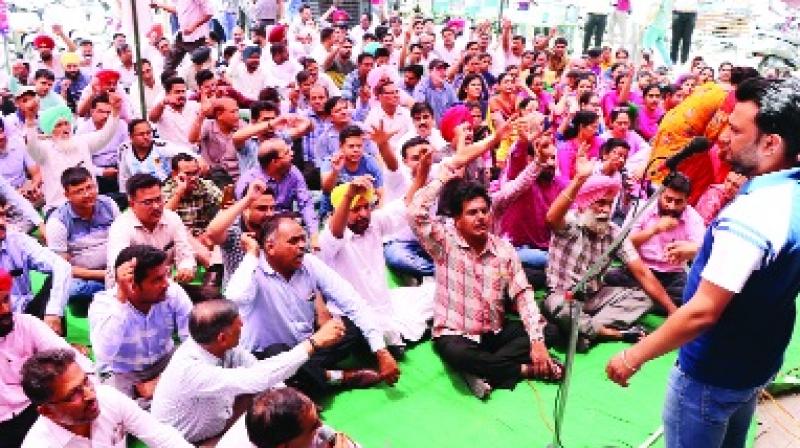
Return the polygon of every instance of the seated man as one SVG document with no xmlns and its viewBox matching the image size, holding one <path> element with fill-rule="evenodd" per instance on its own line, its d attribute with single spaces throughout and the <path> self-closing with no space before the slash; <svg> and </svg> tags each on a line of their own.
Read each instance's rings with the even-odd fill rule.
<svg viewBox="0 0 800 448">
<path fill-rule="evenodd" d="M 223 193 L 214 182 L 200 177 L 200 167 L 197 159 L 187 153 L 181 153 L 173 157 L 171 162 L 172 174 L 162 189 L 166 204 L 166 209 L 173 211 L 178 215 L 189 232 L 188 238 L 196 257 L 200 264 L 207 268 L 211 265 L 211 242 L 204 237 L 203 233 L 212 219 L 220 211 Z"/>
<path fill-rule="evenodd" d="M 42 184 L 41 169 L 27 152 L 24 141 L 20 138 L 10 138 L 5 131 L 4 121 L 0 119 L 0 176 L 12 186 L 18 192 L 35 206 L 40 208 L 44 203 Z M 15 223 L 26 221 L 20 212 L 15 211 L 13 218 Z M 28 230 L 30 223 L 23 229 Z"/>
<path fill-rule="evenodd" d="M 377 160 L 364 152 L 364 132 L 359 126 L 348 126 L 339 133 L 339 151 L 323 161 L 321 168 L 322 189 L 328 196 L 336 185 L 348 182 L 356 177 L 366 175 L 372 176 L 373 183 L 380 206 L 384 195 L 383 180 L 383 172 Z"/>
<path fill-rule="evenodd" d="M 144 407 L 148 406 L 159 376 L 167 365 L 175 346 L 173 336 L 176 332 L 182 341 L 188 336 L 188 319 L 193 304 L 184 290 L 178 285 L 169 281 L 169 266 L 166 253 L 151 246 L 133 245 L 122 250 L 112 266 L 116 269 L 117 285 L 96 295 L 89 309 L 90 339 L 98 366 L 98 371 L 106 383 L 112 385 L 127 396 L 141 399 L 140 404 Z"/>
<path fill-rule="evenodd" d="M 28 430 L 34 423 L 38 416 L 36 408 L 22 391 L 21 365 L 30 357 L 44 350 L 58 348 L 73 350 L 64 339 L 59 337 L 39 319 L 29 315 L 13 312 L 11 300 L 11 292 L 13 280 L 9 273 L 0 268 L 0 349 L 6 362 L 0 363 L 0 377 L 3 381 L 2 400 L 0 407 L 0 431 L 4 446 L 20 446 Z M 92 371 L 92 362 L 81 354 L 76 353 L 76 361 L 87 371 Z"/>
<path fill-rule="evenodd" d="M 339 319 L 331 319 L 316 333 L 287 352 L 259 361 L 250 353 L 238 347 L 242 324 L 237 307 L 234 303 L 220 298 L 198 303 L 193 309 L 189 319 L 189 330 L 191 338 L 178 348 L 160 378 L 153 397 L 152 412 L 157 419 L 178 429 L 189 442 L 206 444 L 217 438 L 239 418 L 254 394 L 275 386 L 296 372 L 299 367 L 306 362 L 317 347 L 324 349 L 336 344 L 344 333 L 344 326 Z"/>
<path fill-rule="evenodd" d="M 403 207 L 408 203 L 416 190 L 427 183 L 434 150 L 428 140 L 421 137 L 413 137 L 404 143 L 401 148 L 402 163 L 397 171 L 393 173 L 387 173 L 387 194 L 389 198 L 399 195 L 403 195 L 392 202 L 401 202 Z M 434 272 L 434 266 L 433 261 L 423 248 L 409 226 L 407 220 L 400 230 L 389 236 L 385 237 L 383 250 L 386 264 L 396 274 L 412 276 L 419 281 L 424 276 L 432 276 Z M 389 203 L 389 207 L 393 207 L 393 203 Z"/>
<path fill-rule="evenodd" d="M 484 186 L 470 181 L 456 180 L 443 202 L 454 221 L 454 226 L 446 225 L 437 218 L 433 205 L 444 185 L 456 175 L 450 166 L 443 165 L 438 177 L 416 193 L 408 208 L 408 219 L 420 242 L 436 263 L 436 288 L 433 331 L 434 346 L 445 362 L 463 374 L 474 394 L 479 398 L 487 398 L 492 388 L 513 388 L 521 378 L 561 379 L 562 369 L 551 359 L 543 339 L 544 320 L 540 316 L 532 288 L 527 280 L 516 252 L 511 244 L 490 233 L 490 198 Z M 516 303 L 522 322 L 504 320 L 504 292 Z"/>
<path fill-rule="evenodd" d="M 119 147 L 128 140 L 127 124 L 120 119 L 116 125 L 116 129 L 112 139 L 101 149 L 92 154 L 92 161 L 98 170 L 97 177 L 98 188 L 101 194 L 115 194 L 119 192 L 118 173 L 118 163 Z M 79 120 L 76 131 L 78 135 L 99 131 L 104 127 L 107 120 L 111 119 L 111 107 L 110 100 L 107 94 L 101 94 L 91 99 L 91 108 L 89 117 Z"/>
<path fill-rule="evenodd" d="M 72 167 L 65 170 L 61 177 L 61 182 L 68 202 L 58 207 L 50 216 L 47 223 L 47 244 L 49 248 L 69 262 L 72 268 L 72 279 L 69 290 L 69 301 L 77 300 L 87 304 L 95 293 L 103 290 L 106 270 L 107 245 L 109 229 L 113 221 L 120 213 L 116 203 L 106 196 L 98 196 L 98 187 L 92 174 L 84 167 Z"/>
<path fill-rule="evenodd" d="M 407 225 L 404 214 L 391 208 L 383 208 L 373 211 L 375 195 L 370 178 L 362 175 L 349 183 L 336 186 L 331 195 L 334 211 L 320 237 L 320 258 L 350 283 L 372 308 L 379 319 L 379 327 L 383 329 L 386 344 L 396 358 L 402 357 L 404 352 L 404 339 L 415 342 L 421 339 L 428 326 L 426 322 L 432 318 L 432 294 L 417 287 L 412 294 L 405 288 L 402 297 L 391 294 L 384 273 L 386 268 L 383 256 L 383 239 Z"/>
<path fill-rule="evenodd" d="M 359 446 L 342 433 L 337 433 L 320 421 L 317 408 L 313 401 L 301 392 L 291 387 L 270 389 L 255 397 L 246 414 L 231 427 L 219 441 L 217 448 L 297 447 L 303 448 L 332 446 L 338 448 L 353 448 Z"/>
<path fill-rule="evenodd" d="M 657 204 L 652 206 L 634 223 L 629 238 L 642 260 L 649 268 L 676 304 L 680 304 L 687 278 L 685 264 L 694 258 L 706 233 L 702 218 L 687 202 L 691 189 L 690 183 L 687 177 L 679 173 L 674 173 L 664 178 L 663 185 L 667 188 L 660 194 Z M 636 286 L 637 282 L 625 268 L 617 268 L 608 271 L 605 277 L 605 283 L 610 286 Z"/>
<path fill-rule="evenodd" d="M 261 143 L 258 152 L 258 166 L 243 174 L 236 186 L 236 197 L 240 198 L 244 196 L 246 186 L 256 180 L 260 180 L 275 192 L 275 211 L 288 212 L 297 209 L 302 216 L 304 226 L 316 246 L 319 221 L 310 192 L 303 176 L 297 167 L 292 164 L 293 152 L 291 148 L 282 138 L 272 138 Z"/>
<path fill-rule="evenodd" d="M 127 190 L 130 207 L 116 218 L 109 229 L 108 238 L 106 285 L 111 287 L 114 283 L 114 265 L 121 250 L 135 244 L 145 244 L 166 252 L 168 266 L 176 268 L 175 280 L 182 283 L 190 282 L 195 276 L 196 264 L 187 229 L 177 214 L 171 210 L 165 210 L 161 184 L 157 178 L 149 174 L 139 173 L 130 178 L 127 183 Z"/>
<path fill-rule="evenodd" d="M 157 177 L 162 183 L 167 180 L 171 171 L 170 160 L 179 153 L 187 153 L 186 149 L 181 146 L 159 139 L 154 139 L 152 127 L 148 121 L 143 119 L 134 119 L 128 126 L 130 140 L 122 144 L 119 148 L 119 170 L 118 174 L 119 190 L 124 192 L 129 178 L 138 173 L 145 173 Z M 200 156 L 194 154 L 197 159 Z"/>
<path fill-rule="evenodd" d="M 547 213 L 547 223 L 553 233 L 548 256 L 547 281 L 551 292 L 544 302 L 545 308 L 562 330 L 569 329 L 571 320 L 570 309 L 564 296 L 610 246 L 621 229 L 609 220 L 612 204 L 620 188 L 619 182 L 606 176 L 591 174 L 594 169 L 594 162 L 587 160 L 585 154 L 579 154 L 576 166 L 576 175 L 553 203 Z M 626 238 L 622 245 L 613 255 L 624 263 L 644 291 L 637 288 L 603 286 L 597 279 L 587 282 L 586 300 L 579 324 L 578 350 L 584 352 L 599 339 L 623 340 L 635 342 L 645 334 L 641 328 L 631 326 L 653 306 L 650 297 L 670 313 L 674 312 L 677 308 L 659 282 L 640 258 L 630 239 Z M 577 213 L 568 212 L 574 202 Z"/>
<path fill-rule="evenodd" d="M 68 262 L 40 244 L 30 236 L 7 228 L 5 198 L 0 195 L 0 267 L 11 274 L 15 279 L 11 294 L 11 301 L 14 312 L 23 312 L 42 318 L 57 334 L 62 334 L 62 317 L 68 301 L 71 276 L 71 268 Z M 32 270 L 47 274 L 47 279 L 34 297 L 30 276 Z"/>
<path fill-rule="evenodd" d="M 231 206 L 220 211 L 208 225 L 205 235 L 213 244 L 220 246 L 224 271 L 222 285 L 225 286 L 233 272 L 237 269 L 245 254 L 241 244 L 241 236 L 245 233 L 256 235 L 260 232 L 265 221 L 275 213 L 275 193 L 261 181 L 255 180 L 248 186 L 246 195 Z"/>
<path fill-rule="evenodd" d="M 377 327 L 378 319 L 353 287 L 315 256 L 306 254 L 307 235 L 294 218 L 283 214 L 272 217 L 265 223 L 262 237 L 263 256 L 259 256 L 259 243 L 245 234 L 243 241 L 247 247 L 247 253 L 228 284 L 226 296 L 238 305 L 244 321 L 243 333 L 241 345 L 261 358 L 285 351 L 311 336 L 315 323 L 315 294 L 317 290 L 342 313 L 346 329 L 345 337 L 335 346 L 315 352 L 287 384 L 296 385 L 316 398 L 331 391 L 334 385 L 361 387 L 373 385 L 383 380 L 393 385 L 399 377 L 399 370 L 395 360 L 386 348 L 382 329 Z M 359 346 L 365 346 L 367 342 L 377 359 L 378 371 L 368 369 L 343 371 L 336 368 L 336 364 L 346 358 Z"/>
<path fill-rule="evenodd" d="M 526 167 L 532 162 L 539 165 L 537 173 L 517 195 L 510 196 L 502 210 L 498 210 L 496 203 L 494 211 L 498 217 L 499 234 L 506 236 L 515 247 L 524 267 L 530 269 L 543 270 L 546 266 L 551 234 L 545 222 L 545 216 L 550 206 L 568 182 L 556 175 L 556 148 L 552 137 L 545 135 L 530 141 L 528 133 L 522 133 L 520 139 L 513 148 L 507 161 L 507 178 L 509 182 L 521 177 Z"/>
<path fill-rule="evenodd" d="M 148 413 L 138 408 L 135 402 L 108 386 L 96 384 L 76 361 L 74 352 L 67 349 L 56 349 L 39 352 L 24 363 L 22 370 L 22 388 L 40 415 L 26 436 L 22 448 L 56 448 L 68 446 L 99 446 L 121 448 L 127 447 L 127 434 L 131 433 L 152 448 L 192 448 L 175 429 L 160 423 Z"/>
</svg>

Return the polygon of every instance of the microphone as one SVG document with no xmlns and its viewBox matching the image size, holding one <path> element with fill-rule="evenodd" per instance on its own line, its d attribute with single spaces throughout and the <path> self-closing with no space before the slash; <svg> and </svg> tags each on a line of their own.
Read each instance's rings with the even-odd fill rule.
<svg viewBox="0 0 800 448">
<path fill-rule="evenodd" d="M 710 140 L 704 137 L 694 137 L 682 150 L 670 157 L 664 162 L 664 166 L 671 171 L 676 171 L 679 164 L 686 159 L 696 154 L 710 150 L 711 144 Z"/>
</svg>

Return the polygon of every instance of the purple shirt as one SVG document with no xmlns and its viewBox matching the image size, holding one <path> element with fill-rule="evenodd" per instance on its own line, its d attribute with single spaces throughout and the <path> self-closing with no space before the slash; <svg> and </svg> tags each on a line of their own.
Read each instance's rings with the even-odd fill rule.
<svg viewBox="0 0 800 448">
<path fill-rule="evenodd" d="M 508 238 L 513 245 L 517 247 L 525 245 L 544 250 L 548 248 L 551 235 L 545 219 L 546 214 L 550 206 L 567 184 L 566 180 L 562 177 L 556 177 L 551 181 L 547 182 L 538 180 L 534 180 L 530 187 L 524 189 L 516 199 L 510 203 L 503 213 L 498 217 L 499 221 L 500 235 Z M 519 176 L 527 164 L 527 152 L 524 145 L 517 144 L 512 150 L 507 163 L 508 170 L 507 177 L 510 180 Z"/>
<path fill-rule="evenodd" d="M 310 234 L 316 234 L 319 227 L 318 219 L 314 209 L 314 204 L 303 176 L 297 167 L 293 166 L 283 179 L 279 180 L 272 179 L 259 167 L 254 168 L 242 174 L 236 185 L 236 197 L 241 199 L 246 192 L 246 187 L 255 180 L 261 180 L 275 192 L 275 203 L 276 211 L 294 211 L 293 205 L 296 200 L 298 209 L 301 213 L 307 230 Z"/>
</svg>

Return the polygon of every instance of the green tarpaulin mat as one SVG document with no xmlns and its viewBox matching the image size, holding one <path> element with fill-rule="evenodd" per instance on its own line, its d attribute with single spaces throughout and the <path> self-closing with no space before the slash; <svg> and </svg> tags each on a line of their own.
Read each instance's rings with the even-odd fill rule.
<svg viewBox="0 0 800 448">
<path fill-rule="evenodd" d="M 445 367 L 428 341 L 410 348 L 400 366 L 402 372 L 400 380 L 394 387 L 382 386 L 370 389 L 340 392 L 323 404 L 322 419 L 338 430 L 346 432 L 365 447 L 545 447 L 552 439 L 552 412 L 557 386 L 538 382 L 522 382 L 513 390 L 496 390 L 485 403 L 472 396 L 461 378 Z M 562 441 L 565 447 L 639 447 L 659 426 L 667 373 L 674 363 L 675 355 L 671 354 L 649 363 L 634 377 L 630 388 L 621 388 L 607 380 L 604 371 L 607 360 L 627 345 L 622 343 L 604 343 L 595 347 L 587 354 L 577 354 L 572 385 L 566 410 Z M 782 387 L 791 387 L 793 383 L 780 382 L 782 378 L 800 378 L 800 333 L 796 332 L 787 353 L 787 358 L 778 380 Z M 88 343 L 88 326 L 86 319 L 78 318 L 67 312 L 68 339 L 72 342 Z M 663 318 L 649 315 L 642 320 L 646 326 L 653 328 L 663 322 Z M 129 446 L 144 447 L 140 442 L 133 440 Z M 398 279 L 390 274 L 390 284 L 396 285 Z M 663 437 L 652 446 L 663 447 Z M 563 358 L 563 354 L 554 352 L 557 357 Z"/>
</svg>

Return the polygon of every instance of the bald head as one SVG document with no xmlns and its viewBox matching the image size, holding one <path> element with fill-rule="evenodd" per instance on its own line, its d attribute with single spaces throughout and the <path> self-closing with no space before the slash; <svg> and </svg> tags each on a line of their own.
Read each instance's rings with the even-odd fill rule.
<svg viewBox="0 0 800 448">
<path fill-rule="evenodd" d="M 207 344 L 214 343 L 222 332 L 233 324 L 239 315 L 237 306 L 231 301 L 224 299 L 214 299 L 198 303 L 194 306 L 191 312 L 189 322 L 189 330 L 190 334 L 195 341 L 200 344 Z"/>
</svg>

